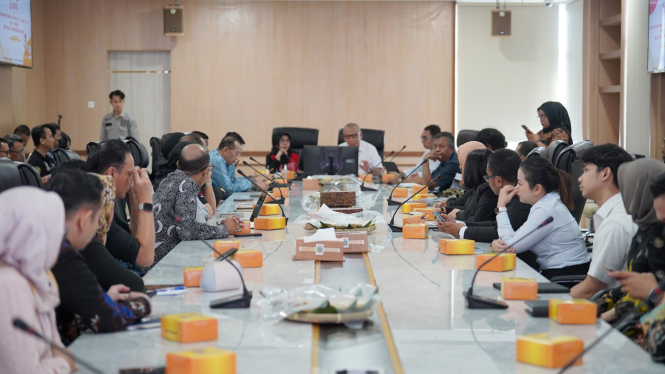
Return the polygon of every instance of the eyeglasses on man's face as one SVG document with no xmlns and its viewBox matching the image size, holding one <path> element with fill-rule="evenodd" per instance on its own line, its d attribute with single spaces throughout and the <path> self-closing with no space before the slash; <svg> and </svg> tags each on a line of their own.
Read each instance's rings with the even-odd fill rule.
<svg viewBox="0 0 665 374">
<path fill-rule="evenodd" d="M 489 182 L 491 178 L 497 177 L 495 176 L 490 176 L 487 175 L 483 176 L 483 177 L 486 182 Z"/>
<path fill-rule="evenodd" d="M 360 133 L 355 133 L 353 134 L 344 134 L 343 137 L 345 139 L 353 139 L 358 138 Z"/>
</svg>

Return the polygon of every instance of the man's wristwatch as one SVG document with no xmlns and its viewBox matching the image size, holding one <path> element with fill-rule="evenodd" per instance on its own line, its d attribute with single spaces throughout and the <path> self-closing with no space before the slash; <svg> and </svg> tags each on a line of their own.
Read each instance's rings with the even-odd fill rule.
<svg viewBox="0 0 665 374">
<path fill-rule="evenodd" d="M 153 212 L 153 204 L 149 203 L 142 203 L 138 204 L 138 209 L 141 210 L 148 212 Z"/>
<path fill-rule="evenodd" d="M 497 215 L 502 212 L 507 212 L 507 208 L 505 207 L 496 207 L 495 210 L 495 214 Z"/>
<path fill-rule="evenodd" d="M 208 182 L 204 183 L 204 186 L 207 187 L 212 185 L 212 182 Z"/>
<path fill-rule="evenodd" d="M 645 301 L 652 308 L 656 306 L 659 302 L 663 296 L 663 292 L 661 288 L 659 287 L 654 287 L 648 295 Z"/>
</svg>

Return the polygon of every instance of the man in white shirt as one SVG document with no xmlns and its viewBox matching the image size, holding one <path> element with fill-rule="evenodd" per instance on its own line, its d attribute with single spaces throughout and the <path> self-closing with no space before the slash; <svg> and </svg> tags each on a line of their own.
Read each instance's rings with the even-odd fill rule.
<svg viewBox="0 0 665 374">
<path fill-rule="evenodd" d="M 382 175 L 382 161 L 375 147 L 371 144 L 362 140 L 362 132 L 359 126 L 354 123 L 348 123 L 343 130 L 343 137 L 345 141 L 338 146 L 346 146 L 357 147 L 359 148 L 358 159 L 358 174 L 367 174 L 372 173 L 375 175 Z"/>
<path fill-rule="evenodd" d="M 422 177 L 422 167 L 421 165 L 428 153 L 432 152 L 433 146 L 433 137 L 441 131 L 440 126 L 432 124 L 424 128 L 420 138 L 423 146 L 426 150 L 421 157 L 416 167 L 403 171 L 403 175 L 405 176 L 412 172 L 413 172 L 412 176 L 418 176 Z M 440 161 L 431 159 L 429 161 L 429 167 L 431 171 L 435 170 L 440 165 Z M 415 173 L 413 169 L 416 169 Z"/>
<path fill-rule="evenodd" d="M 618 168 L 622 163 L 632 161 L 632 157 L 624 150 L 617 145 L 609 144 L 603 144 L 592 148 L 583 156 L 584 172 L 579 179 L 580 189 L 585 198 L 595 200 L 599 207 L 594 217 L 595 232 L 591 264 L 586 279 L 571 289 L 570 295 L 575 298 L 583 298 L 588 299 L 601 290 L 620 286 L 619 282 L 608 275 L 610 269 L 623 270 L 626 266 L 626 257 L 631 241 L 637 230 L 637 226 L 633 222 L 631 216 L 627 214 L 624 205 L 618 186 L 617 176 Z"/>
</svg>

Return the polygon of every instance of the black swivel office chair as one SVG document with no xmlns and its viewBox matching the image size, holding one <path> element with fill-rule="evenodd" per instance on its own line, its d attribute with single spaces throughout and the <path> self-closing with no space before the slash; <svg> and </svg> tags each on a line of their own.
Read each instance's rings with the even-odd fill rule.
<svg viewBox="0 0 665 374">
<path fill-rule="evenodd" d="M 557 168 L 569 173 L 571 175 L 573 198 L 575 206 L 572 213 L 578 223 L 580 221 L 587 199 L 583 197 L 580 191 L 578 179 L 583 173 L 583 165 L 582 158 L 586 152 L 594 146 L 591 140 L 586 140 L 566 147 L 559 154 L 554 164 Z"/>
<path fill-rule="evenodd" d="M 153 136 L 150 140 L 151 151 L 152 161 L 152 170 L 150 176 L 151 181 L 154 181 L 156 174 L 160 169 L 164 165 L 168 162 L 166 158 L 162 153 L 161 144 L 161 139 Z"/>
<path fill-rule="evenodd" d="M 593 147 L 593 143 L 589 140 L 585 140 L 566 147 L 560 152 L 554 164 L 557 168 L 570 174 L 572 181 L 572 188 L 574 207 L 571 213 L 579 224 L 587 199 L 583 197 L 580 191 L 578 180 L 583 173 L 583 165 L 582 158 L 587 151 Z M 588 274 L 579 274 L 577 275 L 562 276 L 552 278 L 551 281 L 565 286 L 571 288 L 583 281 Z"/>
<path fill-rule="evenodd" d="M 9 159 L 4 158 L 0 160 L 0 193 L 11 188 L 23 185 L 20 173 L 15 163 Z"/>
<path fill-rule="evenodd" d="M 300 155 L 304 146 L 307 145 L 318 145 L 318 140 L 319 130 L 310 128 L 286 127 L 274 127 L 272 134 L 272 144 L 277 144 L 279 140 L 277 137 L 284 133 L 288 133 L 291 138 L 291 150 Z"/>
<path fill-rule="evenodd" d="M 462 145 L 466 143 L 471 141 L 475 141 L 478 133 L 480 132 L 476 130 L 460 130 L 458 133 L 456 142 L 458 148 Z"/>
<path fill-rule="evenodd" d="M 385 141 L 385 130 L 365 129 L 361 129 L 363 136 L 363 140 L 371 144 L 376 148 L 380 158 L 383 159 L 384 155 Z M 340 129 L 338 135 L 338 144 L 344 143 L 343 134 L 343 129 Z"/>
<path fill-rule="evenodd" d="M 33 166 L 26 163 L 16 162 L 17 168 L 20 174 L 22 185 L 43 188 L 41 177 L 39 173 Z"/>
</svg>

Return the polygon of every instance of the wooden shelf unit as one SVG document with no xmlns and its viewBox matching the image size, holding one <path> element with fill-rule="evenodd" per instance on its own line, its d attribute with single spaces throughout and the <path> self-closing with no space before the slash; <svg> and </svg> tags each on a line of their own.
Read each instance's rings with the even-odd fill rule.
<svg viewBox="0 0 665 374">
<path fill-rule="evenodd" d="M 622 57 L 624 50 L 622 35 L 622 14 L 623 2 L 628 0 L 585 0 L 584 29 L 584 66 L 583 70 L 584 90 L 584 138 L 592 140 L 595 144 L 612 143 L 621 145 L 621 131 L 622 123 L 621 116 L 624 87 L 622 87 Z"/>
</svg>

